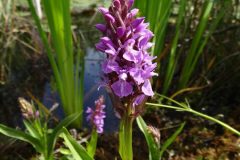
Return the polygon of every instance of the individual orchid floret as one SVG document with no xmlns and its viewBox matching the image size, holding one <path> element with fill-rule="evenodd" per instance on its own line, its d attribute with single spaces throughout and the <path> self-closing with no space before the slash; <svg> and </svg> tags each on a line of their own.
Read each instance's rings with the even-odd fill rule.
<svg viewBox="0 0 240 160">
<path fill-rule="evenodd" d="M 109 9 L 105 8 L 100 8 L 99 11 L 103 16 L 105 20 L 106 24 L 97 24 L 96 28 L 103 33 L 103 36 L 98 44 L 96 44 L 96 49 L 100 51 L 105 53 L 106 59 L 102 65 L 102 70 L 104 75 L 104 79 L 106 84 L 110 89 L 113 94 L 121 101 L 125 103 L 130 103 L 130 105 L 134 107 L 141 104 L 150 96 L 154 95 L 151 85 L 150 81 L 153 76 L 157 75 L 154 71 L 157 65 L 152 61 L 156 58 L 150 55 L 148 51 L 153 45 L 150 41 L 154 34 L 148 29 L 149 24 L 144 22 L 145 18 L 144 17 L 136 18 L 137 12 L 138 14 L 138 9 L 131 9 L 132 5 L 133 7 L 134 0 L 113 0 L 111 5 Z"/>
<path fill-rule="evenodd" d="M 105 107 L 104 102 L 104 97 L 102 96 L 100 97 L 99 98 L 99 99 L 95 101 L 95 109 L 93 109 L 89 107 L 87 109 L 86 113 L 88 114 L 87 119 L 96 129 L 97 133 L 103 133 L 104 121 L 105 116 L 106 118 L 104 110 Z"/>
</svg>

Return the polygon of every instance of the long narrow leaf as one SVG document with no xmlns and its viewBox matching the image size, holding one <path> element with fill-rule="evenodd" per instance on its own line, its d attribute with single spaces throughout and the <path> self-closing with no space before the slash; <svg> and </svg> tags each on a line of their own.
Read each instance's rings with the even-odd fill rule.
<svg viewBox="0 0 240 160">
<path fill-rule="evenodd" d="M 0 124 L 0 133 L 4 134 L 6 136 L 14 138 L 20 140 L 30 143 L 37 151 L 41 153 L 43 150 L 43 149 L 40 142 L 39 141 L 39 140 L 21 131 L 14 129 L 11 128 L 4 125 Z"/>
<path fill-rule="evenodd" d="M 39 137 L 41 137 L 37 130 L 27 121 L 24 120 L 24 122 L 23 120 L 24 124 L 28 131 L 31 135 L 31 136 L 36 138 L 37 139 L 42 139 Z"/>
<path fill-rule="evenodd" d="M 185 122 L 181 124 L 179 128 L 175 131 L 171 137 L 167 139 L 165 143 L 161 146 L 160 155 L 160 159 L 163 155 L 163 154 L 170 145 L 174 142 L 177 137 L 181 132 L 183 129 L 185 125 Z"/>
<path fill-rule="evenodd" d="M 156 27 L 154 28 L 154 32 L 155 36 L 153 40 L 154 43 L 154 45 L 155 43 L 153 51 L 152 49 L 153 53 L 151 53 L 155 56 L 160 56 L 161 52 L 162 54 L 163 48 L 165 43 L 166 31 L 168 24 L 171 11 L 172 5 L 172 1 L 170 0 L 164 0 L 157 3 L 164 3 L 160 5 L 161 8 L 157 8 L 159 9 L 154 12 L 160 12 L 158 23 L 156 23 Z M 158 10 L 160 9 L 160 11 Z M 151 21 L 150 22 L 151 24 Z"/>
<path fill-rule="evenodd" d="M 185 9 L 187 2 L 186 0 L 181 0 L 180 3 L 179 11 L 177 21 L 176 32 L 172 45 L 170 53 L 169 62 L 168 61 L 167 71 L 164 76 L 165 78 L 163 86 L 163 94 L 166 94 L 170 87 L 177 64 L 178 56 L 176 55 L 177 53 L 177 48 L 180 35 L 181 31 L 181 29 L 180 27 L 183 20 L 184 12 L 185 14 Z"/>
<path fill-rule="evenodd" d="M 178 102 L 170 98 L 168 98 L 162 95 L 158 95 L 161 97 L 165 98 L 174 103 L 178 105 L 179 106 L 174 106 L 161 104 L 149 103 L 145 103 L 148 105 L 157 107 L 161 107 L 171 109 L 173 109 L 177 111 L 183 111 L 191 113 L 206 119 L 216 123 L 222 126 L 230 131 L 235 134 L 239 136 L 240 136 L 240 131 L 239 131 L 235 129 L 229 125 L 219 120 L 207 115 L 200 112 L 196 111 L 191 108 L 190 108 L 189 104 L 186 104 Z"/>
<path fill-rule="evenodd" d="M 149 151 L 149 160 L 159 160 L 160 156 L 159 152 L 159 148 L 155 142 L 152 136 L 148 131 L 147 129 L 147 125 L 146 124 L 141 116 L 140 116 L 138 117 L 137 118 L 137 123 L 139 128 L 143 133 L 147 142 Z"/>
<path fill-rule="evenodd" d="M 201 38 L 202 38 L 207 25 L 210 14 L 213 8 L 214 1 L 210 0 L 207 0 L 204 8 L 202 14 L 195 36 L 194 35 L 193 41 L 191 45 L 190 50 L 187 57 L 185 63 L 184 61 L 184 65 L 180 78 L 179 85 L 179 89 L 185 88 L 188 83 L 190 78 L 190 77 L 192 73 L 191 68 L 194 68 L 195 66 L 195 58 L 199 58 L 197 57 L 196 56 L 197 50 L 198 50 L 201 43 Z"/>
<path fill-rule="evenodd" d="M 190 68 L 189 69 L 188 73 L 193 73 L 194 70 L 196 66 L 200 56 L 203 52 L 203 50 L 207 43 L 209 39 L 212 34 L 216 29 L 220 21 L 223 17 L 225 14 L 225 13 L 228 9 L 229 3 L 232 1 L 226 0 L 223 5 L 222 7 L 223 9 L 221 11 L 214 20 L 211 24 L 210 28 L 208 32 L 204 38 L 199 46 L 199 48 L 197 52 L 196 53 L 195 58 L 194 58 Z"/>
<path fill-rule="evenodd" d="M 42 0 L 42 4 L 44 9 L 51 35 L 51 42 L 48 41 L 44 32 L 41 26 L 40 20 L 36 15 L 36 13 L 32 3 L 32 0 L 28 0 L 30 8 L 39 30 L 42 39 L 44 44 L 47 49 L 48 56 L 53 69 L 55 79 L 57 83 L 58 92 L 60 95 L 61 101 L 65 115 L 67 116 L 76 113 L 82 113 L 82 97 L 81 93 L 83 92 L 83 87 L 79 87 L 79 81 L 75 82 L 76 78 L 78 80 L 75 76 L 79 76 L 79 71 L 75 72 L 74 65 L 74 58 L 72 36 L 71 23 L 70 4 L 70 0 Z M 75 127 L 81 128 L 82 119 L 82 115 L 80 115 L 79 118 L 74 121 Z M 84 72 L 83 70 L 80 72 Z"/>
<path fill-rule="evenodd" d="M 78 114 L 74 114 L 67 117 L 58 124 L 50 135 L 49 135 L 48 139 L 49 155 L 53 149 L 55 145 L 56 140 L 61 132 L 61 131 L 63 127 L 67 127 L 69 125 L 81 115 L 77 113 Z"/>
<path fill-rule="evenodd" d="M 77 143 L 71 136 L 67 130 L 67 129 L 64 128 L 63 131 L 62 135 L 64 139 L 64 141 L 66 145 L 70 150 L 74 159 L 77 160 L 93 160 L 90 155 L 89 156 L 87 152 L 84 148 L 84 147 Z"/>
<path fill-rule="evenodd" d="M 47 37 L 45 33 L 42 28 L 39 17 L 38 17 L 32 2 L 32 0 L 28 0 L 28 3 L 32 14 L 38 29 L 40 34 L 40 36 L 46 49 L 49 60 L 51 65 L 53 69 L 54 75 L 56 79 L 59 91 L 60 93 L 64 92 L 61 90 L 63 89 L 61 84 L 62 84 L 59 71 L 56 63 L 52 52 L 51 49 L 51 48 L 48 42 Z"/>
<path fill-rule="evenodd" d="M 87 145 L 87 151 L 89 155 L 90 155 L 93 159 L 96 151 L 96 149 L 98 136 L 98 132 L 97 134 L 96 130 L 93 130 L 91 136 L 91 140 L 90 141 Z"/>
</svg>

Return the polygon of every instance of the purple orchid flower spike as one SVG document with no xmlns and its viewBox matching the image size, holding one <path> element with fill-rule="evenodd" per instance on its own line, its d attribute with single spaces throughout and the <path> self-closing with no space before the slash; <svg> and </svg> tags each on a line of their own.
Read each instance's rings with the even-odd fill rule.
<svg viewBox="0 0 240 160">
<path fill-rule="evenodd" d="M 96 129 L 97 133 L 103 133 L 104 121 L 105 116 L 106 118 L 105 112 L 103 111 L 105 107 L 104 102 L 104 97 L 102 96 L 100 97 L 99 98 L 99 99 L 95 101 L 95 110 L 91 109 L 93 108 L 88 107 L 86 113 L 88 114 L 87 119 Z"/>
<path fill-rule="evenodd" d="M 105 8 L 100 8 L 99 10 L 106 22 L 105 24 L 97 24 L 96 28 L 103 33 L 103 36 L 98 44 L 96 44 L 96 49 L 105 53 L 107 59 L 103 62 L 102 66 L 105 82 L 110 89 L 117 104 L 115 108 L 122 117 L 122 111 L 118 110 L 129 104 L 135 113 L 140 112 L 140 107 L 136 107 L 142 105 L 146 101 L 147 97 L 155 95 L 154 94 L 151 86 L 150 79 L 157 74 L 153 72 L 157 65 L 152 62 L 155 58 L 150 55 L 148 51 L 153 45 L 150 41 L 154 34 L 148 29 L 149 24 L 144 22 L 145 18 L 144 17 L 136 18 L 139 9 L 131 9 L 135 0 L 113 0 L 109 9 Z M 119 102 L 123 106 L 119 108 Z"/>
</svg>

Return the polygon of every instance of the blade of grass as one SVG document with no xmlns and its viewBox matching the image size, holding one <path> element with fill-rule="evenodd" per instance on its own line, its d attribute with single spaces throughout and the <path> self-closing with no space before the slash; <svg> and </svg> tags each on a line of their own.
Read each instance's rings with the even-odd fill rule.
<svg viewBox="0 0 240 160">
<path fill-rule="evenodd" d="M 23 121 L 26 128 L 32 137 L 35 137 L 36 139 L 40 139 L 41 135 L 39 134 L 38 130 L 37 130 L 32 126 L 34 125 L 32 125 L 27 121 L 25 120 Z"/>
<path fill-rule="evenodd" d="M 139 128 L 142 132 L 144 135 L 147 142 L 148 147 L 149 151 L 149 160 L 158 160 L 160 159 L 159 148 L 155 142 L 152 135 L 148 132 L 146 123 L 144 121 L 142 117 L 140 116 L 138 116 L 136 120 L 137 120 L 137 123 Z"/>
<path fill-rule="evenodd" d="M 67 130 L 67 129 L 64 128 L 63 131 L 62 135 L 64 139 L 64 141 L 66 145 L 70 150 L 74 159 L 77 160 L 92 160 L 94 159 L 90 157 L 84 148 L 84 147 L 77 143 L 71 136 Z"/>
<path fill-rule="evenodd" d="M 205 30 L 212 10 L 213 9 L 214 1 L 210 0 L 208 0 L 207 2 L 206 0 L 205 6 L 202 12 L 202 15 L 197 28 L 196 33 L 193 39 L 189 52 L 188 52 L 186 60 L 185 59 L 183 70 L 182 70 L 179 82 L 179 87 L 180 89 L 186 87 L 192 73 L 190 70 L 191 70 L 191 67 L 195 67 L 195 63 L 192 62 L 195 62 L 195 58 L 198 58 L 196 54 L 197 53 L 197 49 L 199 49 L 199 46 Z"/>
<path fill-rule="evenodd" d="M 145 103 L 148 105 L 157 107 L 161 107 L 171 109 L 173 109 L 177 111 L 182 111 L 191 113 L 206 119 L 216 123 L 222 126 L 226 129 L 227 129 L 233 133 L 239 136 L 240 136 L 240 132 L 227 124 L 219 120 L 207 115 L 200 112 L 196 111 L 191 108 L 190 107 L 190 106 L 176 101 L 172 99 L 162 95 L 159 95 L 160 100 L 161 98 L 165 98 L 170 101 L 178 105 L 177 107 L 175 106 L 161 104 L 151 103 Z"/>
<path fill-rule="evenodd" d="M 15 138 L 29 143 L 34 146 L 35 149 L 41 153 L 43 148 L 42 149 L 41 143 L 38 141 L 39 140 L 21 131 L 19 131 L 15 129 L 10 128 L 4 125 L 0 124 L 0 133 L 1 133 L 9 137 Z"/>
<path fill-rule="evenodd" d="M 157 3 L 160 3 L 159 6 L 158 10 L 154 12 L 159 12 L 158 21 L 159 22 L 155 24 L 156 26 L 154 30 L 153 29 L 154 33 L 155 37 L 154 36 L 153 43 L 155 44 L 153 50 L 152 49 L 152 54 L 155 56 L 159 56 L 161 54 L 164 47 L 166 34 L 166 30 L 168 25 L 168 21 L 170 16 L 172 5 L 172 1 L 167 0 L 163 0 Z M 148 21 L 151 23 L 151 20 Z"/>
<path fill-rule="evenodd" d="M 77 113 L 74 114 L 67 117 L 63 120 L 55 127 L 53 131 L 48 137 L 48 153 L 51 154 L 54 148 L 56 140 L 61 132 L 61 131 L 63 127 L 67 127 L 69 125 L 74 121 L 81 115 Z"/>
<path fill-rule="evenodd" d="M 181 0 L 179 6 L 180 4 L 178 15 L 176 27 L 176 31 L 174 39 L 172 44 L 167 67 L 167 71 L 164 77 L 165 78 L 164 80 L 163 89 L 162 93 L 165 94 L 167 93 L 171 84 L 175 70 L 177 65 L 177 61 L 178 59 L 176 53 L 177 55 L 177 51 L 176 50 L 178 45 L 179 37 L 181 32 L 181 28 L 180 27 L 182 23 L 185 12 L 185 8 L 187 3 L 186 4 L 186 0 Z"/>
<path fill-rule="evenodd" d="M 181 124 L 179 128 L 175 131 L 171 137 L 166 140 L 166 142 L 163 142 L 165 143 L 161 146 L 160 155 L 160 160 L 162 158 L 163 154 L 170 145 L 174 142 L 177 137 L 182 131 L 185 125 L 185 122 Z"/>
<path fill-rule="evenodd" d="M 209 39 L 212 34 L 216 29 L 219 23 L 222 19 L 225 14 L 226 10 L 227 11 L 229 4 L 230 1 L 226 0 L 220 13 L 218 13 L 217 17 L 215 19 L 211 24 L 210 28 L 208 32 L 199 46 L 199 49 L 197 51 L 190 68 L 189 69 L 188 74 L 190 75 L 189 78 L 190 80 L 191 76 L 191 75 L 196 67 L 197 63 L 199 59 L 199 58 L 203 52 L 204 47 L 205 47 L 208 42 Z"/>
<path fill-rule="evenodd" d="M 51 48 L 48 42 L 47 37 L 45 33 L 42 28 L 40 21 L 40 20 L 37 15 L 35 9 L 31 0 L 28 0 L 28 3 L 32 14 L 36 24 L 42 40 L 45 47 L 46 47 L 47 55 L 48 57 L 53 70 L 55 79 L 56 79 L 59 91 L 61 93 L 63 92 L 63 88 L 61 80 L 59 71 L 56 63 L 52 52 L 51 49 Z M 62 97 L 61 94 L 60 96 Z"/>
<path fill-rule="evenodd" d="M 79 73 L 78 69 L 74 69 L 74 62 L 73 46 L 71 25 L 70 4 L 70 0 L 42 0 L 43 7 L 48 21 L 48 25 L 50 29 L 53 47 L 51 48 L 49 43 L 46 38 L 46 36 L 41 26 L 40 20 L 36 16 L 36 14 L 32 4 L 31 0 L 28 1 L 36 22 L 45 46 L 47 46 L 47 52 L 49 56 L 50 62 L 53 68 L 55 78 L 57 83 L 58 93 L 60 94 L 62 106 L 66 116 L 70 115 L 74 113 L 82 113 L 83 107 L 82 102 L 83 104 L 83 84 L 82 80 L 84 73 L 81 74 L 81 78 L 80 87 L 78 81 L 76 82 L 74 81 L 78 80 Z M 81 127 L 82 121 L 82 114 L 74 123 L 75 127 Z M 81 72 L 85 72 L 82 69 Z"/>
<path fill-rule="evenodd" d="M 87 151 L 90 156 L 90 157 L 94 158 L 94 157 L 96 150 L 97 143 L 98 137 L 98 132 L 97 134 L 96 130 L 93 130 L 91 134 L 91 140 L 90 141 L 87 145 Z"/>
<path fill-rule="evenodd" d="M 69 81 L 72 77 L 73 70 L 71 71 L 72 68 L 68 70 L 67 71 L 68 59 L 67 54 L 65 41 L 64 39 L 66 38 L 64 32 L 66 30 L 64 25 L 63 12 L 63 4 L 62 0 L 58 1 L 54 0 L 48 1 L 50 0 L 43 0 L 43 5 L 45 12 L 47 16 L 49 27 L 51 32 L 51 36 L 53 40 L 52 43 L 53 41 L 54 50 L 56 54 L 56 58 L 61 76 L 62 81 L 64 89 L 63 88 L 64 92 L 62 94 L 65 98 L 64 97 L 64 101 L 62 101 L 64 107 L 64 111 L 66 115 L 69 115 L 72 111 L 72 106 L 70 107 L 66 107 L 69 103 L 70 105 L 71 97 L 69 100 L 69 96 L 73 97 L 70 92 L 70 81 Z"/>
</svg>

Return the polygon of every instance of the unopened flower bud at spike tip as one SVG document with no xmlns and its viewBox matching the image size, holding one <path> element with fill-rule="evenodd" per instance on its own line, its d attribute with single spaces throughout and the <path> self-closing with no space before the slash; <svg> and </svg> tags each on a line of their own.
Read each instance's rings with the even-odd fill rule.
<svg viewBox="0 0 240 160">
<path fill-rule="evenodd" d="M 26 119 L 30 120 L 34 120 L 38 118 L 39 118 L 39 111 L 37 110 L 35 110 L 34 106 L 32 104 L 22 97 L 20 97 L 19 96 L 18 101 L 20 105 L 20 107 L 22 114 L 22 116 Z"/>
</svg>

